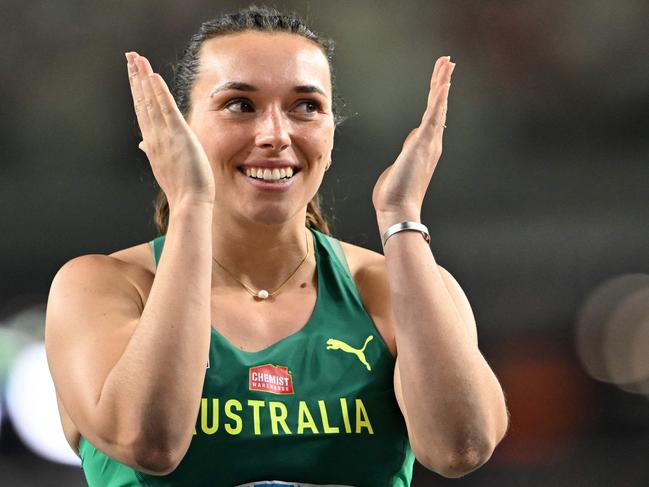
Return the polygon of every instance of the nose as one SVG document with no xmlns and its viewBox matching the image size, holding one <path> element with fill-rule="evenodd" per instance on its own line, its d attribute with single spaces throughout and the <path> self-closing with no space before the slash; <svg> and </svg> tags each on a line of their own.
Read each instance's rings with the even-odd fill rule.
<svg viewBox="0 0 649 487">
<path fill-rule="evenodd" d="M 281 109 L 274 107 L 260 115 L 255 140 L 256 145 L 260 148 L 272 150 L 278 152 L 282 151 L 289 147 L 291 142 L 288 130 L 288 123 Z"/>
</svg>

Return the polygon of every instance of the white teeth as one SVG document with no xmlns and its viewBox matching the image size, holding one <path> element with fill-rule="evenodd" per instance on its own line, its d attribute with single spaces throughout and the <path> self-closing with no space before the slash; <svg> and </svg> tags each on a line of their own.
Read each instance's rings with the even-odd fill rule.
<svg viewBox="0 0 649 487">
<path fill-rule="evenodd" d="M 274 180 L 287 179 L 291 178 L 294 174 L 293 168 L 289 166 L 285 168 L 273 168 L 272 170 L 269 168 L 251 168 L 249 167 L 245 168 L 245 172 L 246 176 L 266 180 Z"/>
</svg>

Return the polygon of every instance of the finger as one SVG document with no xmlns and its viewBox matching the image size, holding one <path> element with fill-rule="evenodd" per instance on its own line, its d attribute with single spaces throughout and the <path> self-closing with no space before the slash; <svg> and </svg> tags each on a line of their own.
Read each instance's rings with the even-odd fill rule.
<svg viewBox="0 0 649 487">
<path fill-rule="evenodd" d="M 138 72 L 142 72 L 142 82 L 141 84 L 145 102 L 146 109 L 150 120 L 152 129 L 161 129 L 167 126 L 155 93 L 152 81 L 153 71 L 148 61 L 145 57 L 140 56 L 136 61 L 138 68 Z"/>
<path fill-rule="evenodd" d="M 453 71 L 455 67 L 455 63 L 450 63 L 450 57 L 446 57 L 440 58 L 442 61 L 439 66 L 436 66 L 436 70 L 433 74 L 431 82 L 428 100 L 429 107 L 434 101 L 442 85 L 449 82 Z"/>
<path fill-rule="evenodd" d="M 126 53 L 128 63 L 127 67 L 132 97 L 138 123 L 143 136 L 144 136 L 150 132 L 150 123 L 148 113 L 146 109 L 145 101 L 142 89 L 141 77 L 141 73 L 138 72 L 138 67 L 136 62 L 137 54 L 133 52 Z"/>
<path fill-rule="evenodd" d="M 431 78 L 431 90 L 438 82 L 440 73 L 443 67 L 446 62 L 450 61 L 450 56 L 442 56 L 437 59 L 435 64 Z"/>
<path fill-rule="evenodd" d="M 438 140 L 441 136 L 445 127 L 448 102 L 448 96 L 450 88 L 450 82 L 446 81 L 450 79 L 450 71 L 444 78 L 445 81 L 440 83 L 435 92 L 431 92 L 429 99 L 429 103 L 422 119 L 419 132 L 424 139 L 428 139 L 432 142 Z"/>
<path fill-rule="evenodd" d="M 155 73 L 150 78 L 160 109 L 165 120 L 169 127 L 176 130 L 185 128 L 186 124 L 185 120 L 176 103 L 167 85 L 164 80 L 159 74 Z"/>
</svg>

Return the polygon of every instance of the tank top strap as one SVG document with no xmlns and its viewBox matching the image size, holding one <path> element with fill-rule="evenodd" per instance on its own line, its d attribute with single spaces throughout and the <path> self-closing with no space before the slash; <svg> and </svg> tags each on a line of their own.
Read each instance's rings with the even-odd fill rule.
<svg viewBox="0 0 649 487">
<path fill-rule="evenodd" d="M 157 268 L 162 252 L 164 245 L 165 239 L 165 235 L 162 235 L 149 242 L 155 261 L 155 266 L 157 270 Z"/>
<path fill-rule="evenodd" d="M 326 234 L 322 234 L 325 238 L 325 239 L 329 244 L 334 253 L 341 265 L 344 270 L 345 270 L 348 277 L 352 278 L 348 263 L 341 245 L 340 240 Z"/>
</svg>

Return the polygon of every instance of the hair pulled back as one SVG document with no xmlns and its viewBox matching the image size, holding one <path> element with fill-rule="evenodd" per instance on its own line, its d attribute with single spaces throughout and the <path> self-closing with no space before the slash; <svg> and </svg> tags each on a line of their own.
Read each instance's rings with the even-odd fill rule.
<svg viewBox="0 0 649 487">
<path fill-rule="evenodd" d="M 292 33 L 310 40 L 318 45 L 329 61 L 333 98 L 332 102 L 335 122 L 340 123 L 342 119 L 336 118 L 338 99 L 335 94 L 334 77 L 332 63 L 334 47 L 332 40 L 322 38 L 308 27 L 303 21 L 294 15 L 285 15 L 272 8 L 252 6 L 236 12 L 206 21 L 200 27 L 197 33 L 192 36 L 181 58 L 173 67 L 174 75 L 171 92 L 181 113 L 186 117 L 191 110 L 190 96 L 198 70 L 200 49 L 205 41 L 219 36 L 247 31 Z M 330 235 L 329 224 L 321 212 L 319 192 L 307 205 L 306 226 Z M 154 223 L 159 234 L 165 234 L 168 226 L 169 203 L 161 188 L 154 203 L 155 209 Z"/>
</svg>

